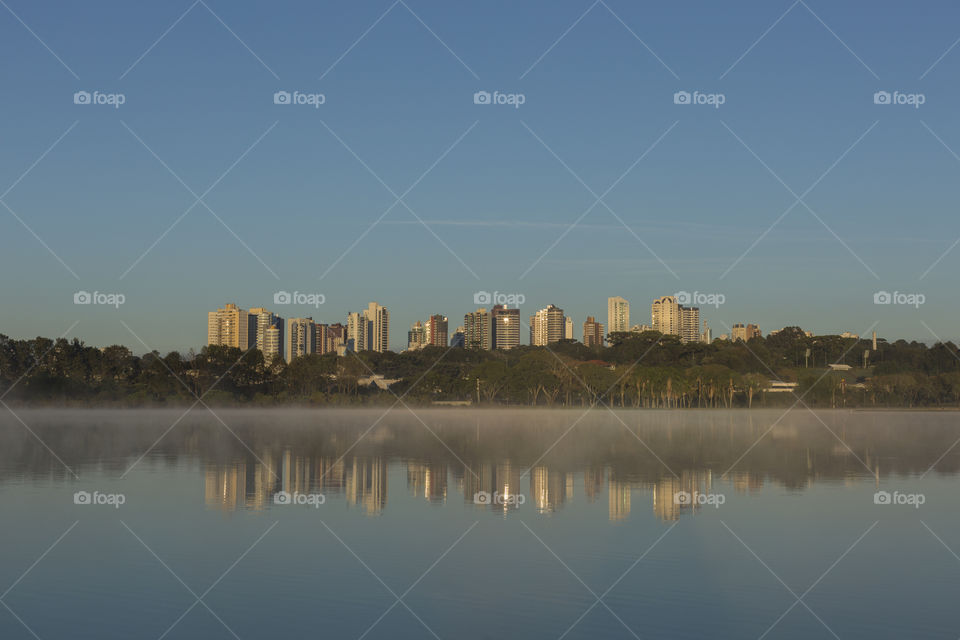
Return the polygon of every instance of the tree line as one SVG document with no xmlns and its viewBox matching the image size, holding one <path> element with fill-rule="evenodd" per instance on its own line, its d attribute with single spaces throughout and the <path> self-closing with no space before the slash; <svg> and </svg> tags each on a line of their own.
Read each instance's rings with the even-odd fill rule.
<svg viewBox="0 0 960 640">
<path fill-rule="evenodd" d="M 404 403 L 421 405 L 439 402 L 556 407 L 604 405 L 621 408 L 745 408 L 794 404 L 799 395 L 809 407 L 960 407 L 960 353 L 954 343 L 880 342 L 874 351 L 871 341 L 837 336 L 808 336 L 796 326 L 744 342 L 683 343 L 675 336 L 654 332 L 611 334 L 607 346 L 591 348 L 570 339 L 544 347 L 521 346 L 504 352 L 435 347 L 413 351 L 307 355 L 289 362 L 267 362 L 260 351 L 208 345 L 198 352 L 136 355 L 125 346 L 91 347 L 78 340 L 38 338 L 19 341 L 0 334 L 0 393 L 6 403 L 83 406 L 153 406 L 190 405 L 200 396 L 206 404 L 343 406 Z M 770 381 L 798 383 L 793 393 L 773 393 Z M 369 382 L 374 374 L 394 381 L 386 391 Z M 832 371 L 830 364 L 850 365 L 850 370 Z"/>
</svg>

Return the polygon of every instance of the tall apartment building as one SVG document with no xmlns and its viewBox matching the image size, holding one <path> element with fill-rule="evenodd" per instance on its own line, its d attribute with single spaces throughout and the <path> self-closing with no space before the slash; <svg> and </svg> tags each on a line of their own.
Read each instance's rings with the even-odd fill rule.
<svg viewBox="0 0 960 640">
<path fill-rule="evenodd" d="M 737 323 L 733 325 L 731 332 L 731 337 L 732 341 L 740 340 L 746 342 L 755 337 L 762 337 L 761 331 L 757 325 L 749 324 L 745 326 L 741 323 Z"/>
<path fill-rule="evenodd" d="M 313 323 L 313 336 L 314 354 L 321 355 L 329 351 L 328 342 L 328 325 L 321 323 Z"/>
<path fill-rule="evenodd" d="M 479 308 L 477 311 L 465 314 L 464 319 L 464 346 L 469 349 L 488 350 L 492 349 L 492 340 L 491 317 L 489 312 L 484 308 Z"/>
<path fill-rule="evenodd" d="M 367 336 L 367 349 L 379 352 L 384 352 L 389 351 L 389 313 L 386 307 L 382 306 L 375 302 L 370 302 L 368 308 L 363 312 L 368 323 Z"/>
<path fill-rule="evenodd" d="M 630 306 L 628 301 L 622 297 L 618 296 L 608 298 L 608 318 L 607 329 L 610 333 L 621 332 L 626 332 L 630 330 Z"/>
<path fill-rule="evenodd" d="M 569 340 L 574 340 L 574 323 L 572 317 L 565 317 L 564 332 L 564 339 Z"/>
<path fill-rule="evenodd" d="M 683 342 L 699 342 L 701 338 L 699 308 L 688 308 L 679 304 L 673 296 L 665 296 L 654 300 L 651 306 L 651 323 L 654 330 L 666 335 L 678 335 Z"/>
<path fill-rule="evenodd" d="M 448 317 L 439 314 L 435 314 L 430 316 L 427 322 L 426 329 L 427 336 L 426 341 L 428 346 L 448 347 Z"/>
<path fill-rule="evenodd" d="M 602 347 L 604 340 L 604 325 L 595 321 L 595 317 L 588 316 L 586 321 L 583 325 L 583 344 L 588 347 Z"/>
<path fill-rule="evenodd" d="M 700 342 L 701 338 L 700 322 L 699 307 L 686 308 L 681 305 L 680 310 L 680 333 L 681 341 L 685 343 Z"/>
<path fill-rule="evenodd" d="M 349 312 L 348 315 L 346 329 L 346 346 L 348 350 L 357 352 L 369 350 L 368 341 L 368 322 L 364 313 L 354 312 Z"/>
<path fill-rule="evenodd" d="M 278 325 L 274 324 L 266 328 L 264 335 L 264 339 L 262 351 L 265 360 L 268 364 L 272 364 L 276 360 L 282 360 L 284 357 L 284 345 L 282 325 Z"/>
<path fill-rule="evenodd" d="M 427 329 L 421 321 L 416 321 L 408 332 L 408 337 L 407 350 L 418 350 L 427 345 Z"/>
<path fill-rule="evenodd" d="M 545 308 L 538 311 L 530 317 L 530 344 L 536 346 L 544 346 L 564 339 L 566 332 L 566 324 L 563 310 L 551 304 Z"/>
<path fill-rule="evenodd" d="M 519 308 L 510 309 L 503 305 L 495 305 L 492 310 L 492 348 L 505 350 L 520 346 L 520 321 Z"/>
<path fill-rule="evenodd" d="M 346 342 L 346 326 L 341 323 L 335 323 L 328 326 L 326 331 L 327 341 L 323 353 L 337 352 L 339 348 L 343 347 Z"/>
<path fill-rule="evenodd" d="M 267 353 L 266 346 L 266 334 L 268 329 L 274 326 L 278 328 L 280 345 L 284 345 L 284 335 L 285 323 L 284 319 L 262 307 L 260 308 L 251 308 L 248 313 L 250 325 L 254 331 L 255 341 L 250 344 L 257 347 L 266 357 Z"/>
<path fill-rule="evenodd" d="M 255 325 L 251 325 L 249 313 L 232 303 L 227 303 L 223 308 L 208 313 L 208 330 L 207 345 L 214 345 L 236 347 L 246 352 L 251 346 L 256 346 L 256 330 Z"/>
<path fill-rule="evenodd" d="M 315 353 L 315 326 L 311 318 L 292 318 L 287 321 L 287 341 L 286 354 L 287 362 L 291 362 L 297 357 Z"/>
<path fill-rule="evenodd" d="M 680 306 L 673 296 L 664 296 L 653 301 L 651 308 L 651 324 L 654 330 L 666 335 L 679 335 L 680 331 Z"/>
<path fill-rule="evenodd" d="M 463 348 L 466 346 L 465 341 L 465 326 L 458 326 L 450 338 L 450 347 L 457 348 Z"/>
</svg>

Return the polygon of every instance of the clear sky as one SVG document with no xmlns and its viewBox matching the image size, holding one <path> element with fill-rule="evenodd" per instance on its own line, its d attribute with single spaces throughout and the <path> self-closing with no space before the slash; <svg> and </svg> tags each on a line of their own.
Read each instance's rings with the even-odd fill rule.
<svg viewBox="0 0 960 640">
<path fill-rule="evenodd" d="M 324 2 L 4 2 L 0 8 L 0 80 L 4 89 L 0 135 L 0 332 L 15 337 L 75 335 L 94 345 L 121 343 L 143 352 L 130 330 L 159 351 L 202 346 L 207 312 L 228 301 L 336 323 L 374 299 L 391 309 L 392 346 L 401 348 L 411 322 L 441 312 L 458 325 L 478 290 L 525 294 L 522 316 L 554 302 L 580 325 L 588 314 L 606 322 L 606 297 L 620 294 L 632 302 L 632 323 L 648 322 L 651 299 L 680 291 L 724 294 L 725 305 L 700 311 L 717 335 L 735 322 L 756 322 L 765 331 L 794 323 L 819 333 L 876 329 L 884 337 L 957 339 L 960 220 L 960 121 L 957 117 L 960 11 L 955 2 L 779 1 L 639 3 L 621 0 Z M 322 307 L 273 307 L 277 290 L 325 294 Z M 124 294 L 122 307 L 73 304 L 78 290 Z M 922 306 L 873 304 L 879 290 L 924 294 Z M 324 94 L 324 105 L 274 104 L 277 91 Z M 523 94 L 523 105 L 474 104 L 477 91 Z M 74 104 L 77 91 L 123 94 L 124 104 Z M 722 94 L 723 105 L 674 103 L 679 91 Z M 878 90 L 909 102 L 920 93 L 924 104 L 874 104 Z"/>
</svg>

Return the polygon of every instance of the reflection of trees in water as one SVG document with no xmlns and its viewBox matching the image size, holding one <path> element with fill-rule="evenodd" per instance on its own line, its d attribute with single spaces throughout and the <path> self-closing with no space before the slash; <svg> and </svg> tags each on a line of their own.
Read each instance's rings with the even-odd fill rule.
<svg viewBox="0 0 960 640">
<path fill-rule="evenodd" d="M 289 471 L 295 477 L 314 478 L 319 472 L 334 490 L 358 486 L 377 487 L 385 482 L 376 467 L 350 467 L 353 459 L 412 460 L 426 466 L 407 481 L 436 500 L 446 495 L 446 467 L 460 486 L 479 482 L 463 464 L 474 470 L 508 463 L 527 491 L 531 464 L 543 478 L 536 487 L 544 509 L 550 510 L 568 492 L 567 474 L 582 473 L 588 500 L 598 497 L 605 473 L 614 481 L 641 487 L 681 473 L 710 471 L 716 478 L 734 466 L 727 478 L 744 490 L 766 479 L 799 490 L 819 479 L 841 479 L 854 475 L 923 473 L 958 439 L 955 414 L 926 412 L 819 412 L 830 431 L 806 410 L 794 411 L 781 419 L 781 412 L 742 411 L 618 412 L 628 428 L 606 410 L 594 410 L 569 429 L 583 415 L 580 411 L 418 410 L 429 430 L 407 411 L 394 411 L 378 422 L 383 411 L 217 411 L 236 437 L 205 410 L 189 413 L 160 440 L 140 465 L 178 465 L 199 461 L 209 468 L 268 466 Z M 19 414 L 42 441 L 78 473 L 92 469 L 119 477 L 179 418 L 179 411 L 24 411 Z M 23 475 L 35 479 L 67 479 L 68 471 L 10 414 L 0 419 L 0 479 Z M 960 463 L 959 447 L 937 464 L 937 472 L 955 473 Z M 220 493 L 231 492 L 228 480 L 210 480 Z M 308 469 L 297 469 L 298 460 L 312 461 Z M 347 452 L 339 470 L 328 471 Z M 373 502 L 385 501 L 385 490 Z"/>
</svg>

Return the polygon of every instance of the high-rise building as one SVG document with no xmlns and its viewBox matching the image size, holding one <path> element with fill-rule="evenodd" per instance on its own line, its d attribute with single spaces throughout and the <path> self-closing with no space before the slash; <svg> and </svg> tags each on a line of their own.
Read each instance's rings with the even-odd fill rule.
<svg viewBox="0 0 960 640">
<path fill-rule="evenodd" d="M 235 347 L 245 351 L 256 344 L 256 326 L 251 324 L 248 312 L 231 303 L 227 303 L 224 308 L 208 313 L 208 332 L 207 345 L 214 345 Z"/>
<path fill-rule="evenodd" d="M 654 330 L 666 335 L 680 335 L 680 306 L 673 296 L 665 296 L 654 300 L 651 306 L 651 324 Z"/>
<path fill-rule="evenodd" d="M 574 340 L 574 323 L 572 317 L 565 317 L 564 332 L 564 339 L 569 340 Z"/>
<path fill-rule="evenodd" d="M 426 328 L 427 338 L 427 346 L 448 347 L 448 317 L 438 314 L 434 314 L 429 317 Z"/>
<path fill-rule="evenodd" d="M 518 308 L 511 309 L 504 305 L 495 305 L 492 310 L 492 348 L 505 350 L 520 346 L 520 317 Z"/>
<path fill-rule="evenodd" d="M 254 342 L 251 342 L 251 346 L 256 346 L 266 357 L 267 353 L 265 341 L 267 329 L 273 326 L 277 327 L 279 334 L 279 344 L 284 345 L 284 335 L 285 323 L 284 319 L 262 307 L 260 308 L 251 308 L 248 313 L 249 319 L 249 323 L 254 331 Z"/>
<path fill-rule="evenodd" d="M 564 339 L 566 332 L 566 324 L 563 310 L 551 304 L 545 308 L 538 311 L 530 318 L 530 344 L 536 346 L 544 346 Z"/>
<path fill-rule="evenodd" d="M 452 335 L 450 339 L 450 347 L 455 348 L 465 348 L 465 330 L 464 326 L 458 326 L 455 331 Z"/>
<path fill-rule="evenodd" d="M 465 347 L 469 349 L 484 350 L 490 350 L 492 347 L 492 341 L 491 318 L 490 313 L 484 308 L 480 308 L 476 311 L 464 315 L 464 333 Z"/>
<path fill-rule="evenodd" d="M 346 344 L 346 326 L 341 323 L 335 323 L 327 326 L 327 347 L 325 353 L 336 352 Z"/>
<path fill-rule="evenodd" d="M 665 296 L 654 300 L 651 306 L 652 329 L 666 335 L 678 335 L 683 342 L 699 342 L 701 338 L 699 308 L 694 307 L 688 308 L 679 304 L 673 296 Z"/>
<path fill-rule="evenodd" d="M 680 306 L 680 333 L 681 341 L 685 343 L 700 342 L 701 338 L 699 308 L 695 307 L 689 308 Z"/>
<path fill-rule="evenodd" d="M 630 324 L 629 320 L 630 314 L 630 306 L 628 301 L 622 297 L 617 296 L 608 298 L 608 321 L 607 328 L 610 333 L 621 332 L 626 332 L 630 330 Z"/>
<path fill-rule="evenodd" d="M 314 324 L 314 353 L 320 355 L 328 353 L 333 353 L 337 351 L 337 347 L 343 344 L 343 335 L 345 331 L 344 325 L 338 323 L 333 325 L 319 324 Z"/>
<path fill-rule="evenodd" d="M 287 362 L 291 362 L 298 357 L 311 354 L 315 352 L 315 326 L 311 318 L 292 318 L 287 321 L 287 341 L 286 352 Z"/>
<path fill-rule="evenodd" d="M 368 341 L 368 322 L 364 313 L 353 312 L 349 312 L 346 327 L 346 346 L 348 350 L 357 352 L 369 350 Z"/>
<path fill-rule="evenodd" d="M 595 317 L 588 316 L 586 321 L 583 325 L 583 344 L 588 347 L 602 347 L 604 340 L 604 325 L 595 321 Z"/>
<path fill-rule="evenodd" d="M 755 337 L 762 337 L 761 331 L 757 325 L 749 324 L 745 326 L 741 323 L 735 323 L 731 330 L 731 340 L 734 341 L 740 340 L 746 342 Z"/>
<path fill-rule="evenodd" d="M 408 332 L 408 350 L 418 350 L 427 345 L 427 329 L 421 321 L 416 321 Z"/>
<path fill-rule="evenodd" d="M 374 351 L 383 352 L 389 351 L 389 313 L 386 307 L 380 305 L 376 302 L 371 302 L 363 313 L 367 321 L 367 349 Z"/>
<path fill-rule="evenodd" d="M 272 364 L 276 360 L 282 360 L 284 356 L 283 349 L 284 343 L 282 325 L 270 325 L 264 332 L 264 339 L 262 351 L 265 360 L 268 364 Z"/>
</svg>

